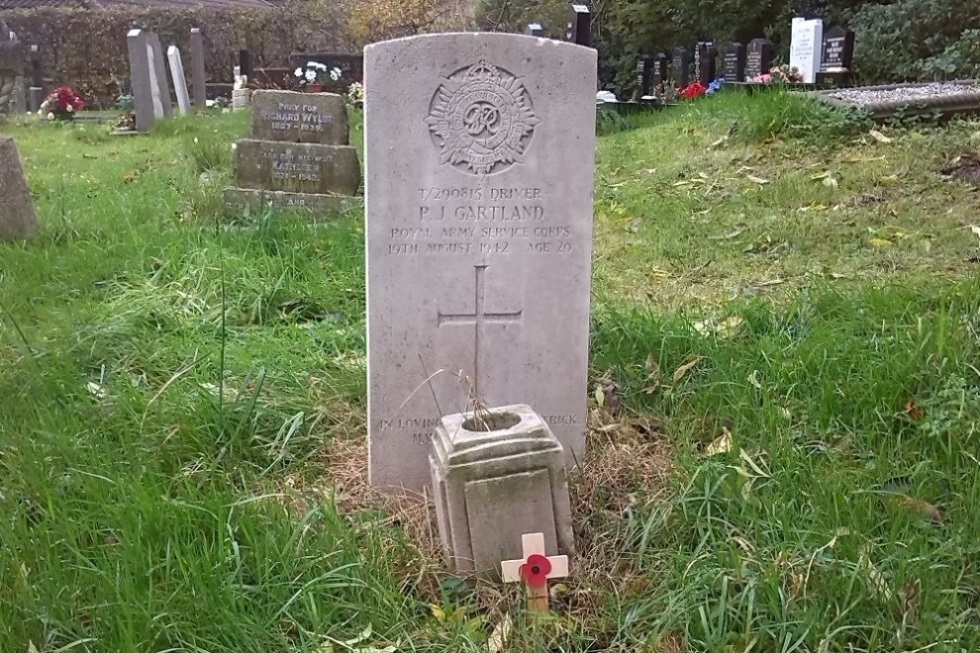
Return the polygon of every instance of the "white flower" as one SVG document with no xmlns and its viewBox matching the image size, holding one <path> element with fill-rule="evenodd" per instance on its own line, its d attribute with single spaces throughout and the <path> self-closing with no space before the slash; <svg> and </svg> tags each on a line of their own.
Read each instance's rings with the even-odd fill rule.
<svg viewBox="0 0 980 653">
<path fill-rule="evenodd" d="M 206 107 L 210 108 L 214 106 L 216 101 L 209 99 L 207 100 L 206 101 Z"/>
<path fill-rule="evenodd" d="M 49 120 L 53 120 L 55 119 L 55 115 L 53 112 L 49 112 L 47 115 L 47 119 Z"/>
<path fill-rule="evenodd" d="M 316 72 L 312 70 L 307 70 L 305 76 L 306 80 L 311 83 L 315 81 L 316 79 Z"/>
<path fill-rule="evenodd" d="M 337 81 L 342 77 L 342 72 L 340 68 L 334 67 L 330 72 L 330 76 L 333 81 Z"/>
<path fill-rule="evenodd" d="M 73 112 L 74 110 L 73 106 L 70 103 L 68 106 L 67 104 L 66 110 L 69 112 Z"/>
<path fill-rule="evenodd" d="M 294 76 L 299 77 L 303 77 L 303 70 L 301 67 L 297 67 L 294 72 Z"/>
</svg>

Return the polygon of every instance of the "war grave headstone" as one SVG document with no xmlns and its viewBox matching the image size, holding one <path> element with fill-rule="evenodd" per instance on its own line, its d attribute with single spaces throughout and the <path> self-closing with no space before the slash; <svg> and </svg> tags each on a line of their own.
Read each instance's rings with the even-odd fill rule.
<svg viewBox="0 0 980 653">
<path fill-rule="evenodd" d="M 417 36 L 370 45 L 365 50 L 365 85 L 372 91 L 365 112 L 367 257 L 369 477 L 372 485 L 390 492 L 429 489 L 436 495 L 442 541 L 460 557 L 481 557 L 477 571 L 521 556 L 522 533 L 544 533 L 547 554 L 560 553 L 571 519 L 563 507 L 564 467 L 583 460 L 585 444 L 595 143 L 597 51 L 566 42 L 502 33 L 458 33 Z"/>
<path fill-rule="evenodd" d="M 690 54 L 686 48 L 678 47 L 673 50 L 672 61 L 672 74 L 675 86 L 681 88 L 688 86 L 690 81 Z"/>
<path fill-rule="evenodd" d="M 746 53 L 745 76 L 746 80 L 751 81 L 760 75 L 769 73 L 771 66 L 771 44 L 768 39 L 762 38 L 756 38 L 749 42 Z"/>
<path fill-rule="evenodd" d="M 791 43 L 789 65 L 799 70 L 802 75 L 804 84 L 812 84 L 816 82 L 816 76 L 819 71 L 822 58 L 823 28 L 823 22 L 819 19 L 810 20 L 800 17 L 796 17 L 792 19 L 791 36 Z"/>
<path fill-rule="evenodd" d="M 175 91 L 179 111 L 181 115 L 188 115 L 191 110 L 191 104 L 189 95 L 180 52 L 176 46 L 173 45 L 168 48 L 167 55 L 172 79 Z"/>
<path fill-rule="evenodd" d="M 728 44 L 724 56 L 724 77 L 726 83 L 742 82 L 745 81 L 746 69 L 746 53 L 745 46 L 741 43 L 733 42 Z"/>
<path fill-rule="evenodd" d="M 652 84 L 655 89 L 658 89 L 666 83 L 669 77 L 668 70 L 669 61 L 667 53 L 662 52 L 658 52 L 653 55 Z"/>
<path fill-rule="evenodd" d="M 0 207 L 0 241 L 24 239 L 33 235 L 37 227 L 37 217 L 24 174 L 23 169 L 14 140 L 7 137 L 0 137 Z"/>
<path fill-rule="evenodd" d="M 237 187 L 225 189 L 225 202 L 229 207 L 259 209 L 271 204 L 274 209 L 303 209 L 314 214 L 334 213 L 347 207 L 350 199 L 358 190 L 362 178 L 356 149 L 349 145 L 348 119 L 343 98 L 336 94 L 265 90 L 255 90 L 252 95 L 251 138 L 237 141 L 235 145 L 235 176 Z"/>
<path fill-rule="evenodd" d="M 586 5 L 573 3 L 569 7 L 569 17 L 566 32 L 566 40 L 579 45 L 587 47 L 591 47 L 592 43 L 591 26 L 591 13 Z"/>
<path fill-rule="evenodd" d="M 192 66 L 192 84 L 193 88 L 192 95 L 193 104 L 198 110 L 205 109 L 207 102 L 207 81 L 205 53 L 205 44 L 203 34 L 200 28 L 191 28 L 190 35 Z"/>
<path fill-rule="evenodd" d="M 652 55 L 642 55 L 637 59 L 635 97 L 638 100 L 650 96 L 652 84 L 653 66 L 654 63 Z"/>
</svg>

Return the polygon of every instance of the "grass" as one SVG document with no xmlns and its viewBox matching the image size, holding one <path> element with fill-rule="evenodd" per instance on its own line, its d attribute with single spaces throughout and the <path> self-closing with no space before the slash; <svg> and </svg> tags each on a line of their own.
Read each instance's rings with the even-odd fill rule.
<svg viewBox="0 0 980 653">
<path fill-rule="evenodd" d="M 113 138 L 95 126 L 13 125 L 43 225 L 35 242 L 0 245 L 0 578 L 0 651 L 324 653 L 327 643 L 372 631 L 352 648 L 396 646 L 399 651 L 485 651 L 487 636 L 508 612 L 516 622 L 507 651 L 774 651 L 970 651 L 980 649 L 980 450 L 975 425 L 980 417 L 980 290 L 976 277 L 975 195 L 969 186 L 946 181 L 937 170 L 954 155 L 976 148 L 979 123 L 880 129 L 881 140 L 856 118 L 825 112 L 782 95 L 724 96 L 637 119 L 599 140 L 592 371 L 601 405 L 594 401 L 589 463 L 571 479 L 579 555 L 570 578 L 554 588 L 555 618 L 531 628 L 514 588 L 470 587 L 442 571 L 425 509 L 379 502 L 364 486 L 365 382 L 363 216 L 358 210 L 310 231 L 298 215 L 251 216 L 247 228 L 228 228 L 219 193 L 230 175 L 230 144 L 248 131 L 242 114 L 166 121 L 152 137 Z"/>
</svg>

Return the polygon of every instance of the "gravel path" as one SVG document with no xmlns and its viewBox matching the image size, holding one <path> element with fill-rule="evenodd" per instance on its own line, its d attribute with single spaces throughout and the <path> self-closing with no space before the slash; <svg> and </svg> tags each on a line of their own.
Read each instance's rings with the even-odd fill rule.
<svg viewBox="0 0 980 653">
<path fill-rule="evenodd" d="M 969 94 L 980 94 L 980 83 L 933 83 L 927 85 L 886 90 L 864 89 L 859 88 L 849 89 L 843 89 L 830 94 L 828 96 L 844 101 L 860 105 L 879 104 L 889 102 L 902 102 L 954 96 Z"/>
</svg>

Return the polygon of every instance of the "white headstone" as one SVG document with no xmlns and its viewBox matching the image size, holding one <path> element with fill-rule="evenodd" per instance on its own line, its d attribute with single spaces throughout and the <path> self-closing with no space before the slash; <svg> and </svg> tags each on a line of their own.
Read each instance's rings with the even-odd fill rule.
<svg viewBox="0 0 980 653">
<path fill-rule="evenodd" d="M 365 49 L 366 123 L 366 180 L 370 481 L 376 486 L 418 489 L 428 484 L 429 441 L 442 416 L 468 410 L 473 396 L 490 406 L 526 404 L 541 415 L 561 442 L 567 463 L 583 459 L 585 441 L 593 210 L 597 51 L 561 41 L 499 33 L 459 33 L 417 36 L 370 45 Z"/>
<path fill-rule="evenodd" d="M 167 53 L 171 75 L 176 93 L 178 108 L 182 115 L 187 115 L 192 110 L 182 63 L 180 51 L 176 46 L 172 45 L 168 48 Z"/>
<path fill-rule="evenodd" d="M 821 19 L 808 20 L 796 16 L 792 21 L 790 59 L 789 66 L 798 68 L 802 74 L 804 83 L 815 83 L 817 71 L 819 72 L 822 55 L 823 31 L 823 23 Z"/>
</svg>

